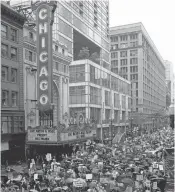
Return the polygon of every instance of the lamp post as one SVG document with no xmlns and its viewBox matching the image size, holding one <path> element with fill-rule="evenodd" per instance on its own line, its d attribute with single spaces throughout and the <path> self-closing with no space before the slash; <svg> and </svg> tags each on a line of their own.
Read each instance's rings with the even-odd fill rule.
<svg viewBox="0 0 175 192">
<path fill-rule="evenodd" d="M 113 119 L 111 117 L 111 123 L 110 134 L 111 146 L 112 144 L 112 130 L 113 122 L 112 124 Z"/>
</svg>

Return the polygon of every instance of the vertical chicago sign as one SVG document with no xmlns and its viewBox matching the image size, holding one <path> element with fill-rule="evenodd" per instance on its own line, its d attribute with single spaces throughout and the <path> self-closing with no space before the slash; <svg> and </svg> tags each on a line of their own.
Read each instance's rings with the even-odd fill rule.
<svg viewBox="0 0 175 192">
<path fill-rule="evenodd" d="M 52 109 L 52 85 L 53 81 L 52 76 L 53 71 L 52 68 L 52 34 L 53 14 L 55 10 L 56 6 L 56 5 L 55 1 L 36 1 L 32 3 L 32 10 L 35 11 L 36 17 L 37 39 L 37 83 L 38 93 L 37 91 L 38 99 L 38 110 L 41 111 L 47 111 Z"/>
</svg>

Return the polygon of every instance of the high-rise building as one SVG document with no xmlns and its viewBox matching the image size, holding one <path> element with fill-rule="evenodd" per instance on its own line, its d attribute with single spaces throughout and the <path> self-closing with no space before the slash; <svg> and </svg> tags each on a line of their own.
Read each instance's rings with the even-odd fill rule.
<svg viewBox="0 0 175 192">
<path fill-rule="evenodd" d="M 156 47 L 141 22 L 132 24 L 114 27 L 110 28 L 111 50 L 111 71 L 118 74 L 127 80 L 131 81 L 132 93 L 132 111 L 140 114 L 144 117 L 151 117 L 152 114 L 157 113 L 161 111 L 165 108 L 166 104 L 166 94 L 165 73 L 165 69 L 164 62 Z M 146 120 L 147 127 L 151 126 L 152 121 L 151 118 L 147 118 Z"/>
<path fill-rule="evenodd" d="M 166 71 L 165 72 L 166 76 L 166 80 L 168 88 L 170 92 L 171 103 L 175 102 L 174 101 L 173 93 L 174 91 L 174 80 L 173 67 L 173 63 L 172 63 L 169 61 L 165 60 L 164 62 Z"/>
<path fill-rule="evenodd" d="M 1 2 L 1 163 L 3 164 L 7 161 L 11 163 L 24 157 L 25 131 L 25 126 L 24 115 L 25 117 L 24 108 L 24 97 L 23 72 L 23 42 L 21 37 L 23 36 L 23 25 L 25 21 L 25 18 L 11 8 L 7 3 Z"/>
</svg>

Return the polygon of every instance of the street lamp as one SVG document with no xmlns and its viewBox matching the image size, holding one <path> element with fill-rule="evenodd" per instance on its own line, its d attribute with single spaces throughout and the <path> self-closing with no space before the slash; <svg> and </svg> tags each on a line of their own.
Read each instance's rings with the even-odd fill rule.
<svg viewBox="0 0 175 192">
<path fill-rule="evenodd" d="M 111 123 L 110 134 L 111 146 L 112 144 L 112 129 L 113 123 L 113 119 L 111 117 Z"/>
</svg>

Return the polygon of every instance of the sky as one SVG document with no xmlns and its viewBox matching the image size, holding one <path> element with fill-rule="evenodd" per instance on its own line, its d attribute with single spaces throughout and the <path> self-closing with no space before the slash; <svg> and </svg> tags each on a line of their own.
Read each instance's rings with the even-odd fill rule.
<svg viewBox="0 0 175 192">
<path fill-rule="evenodd" d="M 173 63 L 174 73 L 175 75 L 175 0 L 109 0 L 109 5 L 110 27 L 122 25 L 139 22 L 142 22 L 149 35 L 153 41 L 162 57 L 165 60 L 167 60 Z"/>
</svg>

